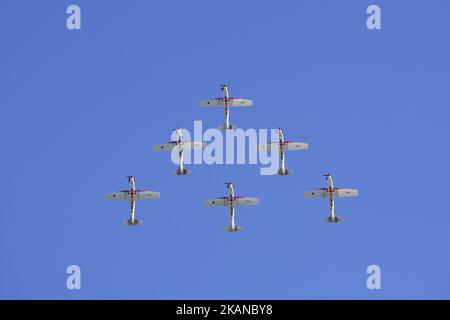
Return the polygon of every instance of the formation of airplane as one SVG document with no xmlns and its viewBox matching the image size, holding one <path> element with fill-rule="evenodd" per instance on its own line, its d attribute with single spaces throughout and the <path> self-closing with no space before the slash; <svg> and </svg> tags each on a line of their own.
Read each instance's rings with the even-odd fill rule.
<svg viewBox="0 0 450 320">
<path fill-rule="evenodd" d="M 105 200 L 129 200 L 130 206 L 130 219 L 123 222 L 129 225 L 129 226 L 133 226 L 142 224 L 142 220 L 135 219 L 135 201 L 138 200 L 152 199 L 156 199 L 160 198 L 160 193 L 152 191 L 136 190 L 135 182 L 135 178 L 132 176 L 128 176 L 128 181 L 130 185 L 130 190 L 126 190 L 114 192 L 109 193 L 105 194 Z"/>
<path fill-rule="evenodd" d="M 304 197 L 317 197 L 326 198 L 329 200 L 330 210 L 330 216 L 326 218 L 325 222 L 335 223 L 343 221 L 343 219 L 335 216 L 334 207 L 334 199 L 340 197 L 354 197 L 358 196 L 358 190 L 355 189 L 339 188 L 334 187 L 332 178 L 331 174 L 328 173 L 323 175 L 326 177 L 327 187 L 304 192 Z"/>
<path fill-rule="evenodd" d="M 228 194 L 228 196 L 217 198 L 209 199 L 204 201 L 205 206 L 226 206 L 229 208 L 230 218 L 230 225 L 224 229 L 227 231 L 238 231 L 242 229 L 235 224 L 235 207 L 238 206 L 259 205 L 259 199 L 257 198 L 235 196 L 234 188 L 231 182 L 226 183 Z"/>
<path fill-rule="evenodd" d="M 285 152 L 289 150 L 308 150 L 308 144 L 299 142 L 285 141 L 283 131 L 280 127 L 274 130 L 276 130 L 278 134 L 278 142 L 271 142 L 267 144 L 261 144 L 257 146 L 260 151 L 265 151 L 278 150 L 280 162 L 280 166 L 277 172 L 278 175 L 288 175 L 294 172 L 285 168 Z"/>
<path fill-rule="evenodd" d="M 203 149 L 207 144 L 202 142 L 188 141 L 183 141 L 182 131 L 179 127 L 173 131 L 177 131 L 178 138 L 177 140 L 171 141 L 165 144 L 154 145 L 153 148 L 154 151 L 171 151 L 176 148 L 178 152 L 179 160 L 179 168 L 173 171 L 174 174 L 179 175 L 186 175 L 191 173 L 192 171 L 184 168 L 184 164 L 183 160 L 184 150 L 192 149 L 190 150 L 199 149 Z"/>
<path fill-rule="evenodd" d="M 200 106 L 209 107 L 223 107 L 225 115 L 225 121 L 223 125 L 218 127 L 218 129 L 223 130 L 232 130 L 237 128 L 237 126 L 231 125 L 229 120 L 230 116 L 229 109 L 231 107 L 249 107 L 253 105 L 253 101 L 249 99 L 233 98 L 229 96 L 229 90 L 227 84 L 222 84 L 221 89 L 224 97 L 200 101 Z"/>
<path fill-rule="evenodd" d="M 124 222 L 131 226 L 142 224 L 142 220 L 135 219 L 135 200 L 156 199 L 160 198 L 160 193 L 152 191 L 136 190 L 135 185 L 135 179 L 132 175 L 127 177 L 130 185 L 130 190 L 126 190 L 104 194 L 106 200 L 128 200 L 130 204 L 130 218 Z M 238 231 L 242 229 L 235 224 L 235 207 L 239 206 L 256 205 L 260 204 L 258 198 L 235 196 L 234 188 L 232 182 L 226 182 L 227 188 L 228 196 L 210 199 L 204 201 L 205 206 L 225 206 L 229 208 L 230 218 L 230 225 L 224 229 L 227 231 Z M 328 199 L 330 207 L 330 216 L 326 218 L 325 222 L 335 223 L 344 220 L 334 215 L 334 199 L 340 197 L 354 197 L 358 196 L 358 190 L 354 189 L 340 188 L 334 188 L 332 175 L 328 173 L 324 175 L 326 177 L 327 187 L 304 192 L 304 197 L 319 197 Z M 173 173 L 177 175 L 188 175 L 192 170 L 185 169 L 183 160 L 184 150 L 202 149 L 206 147 L 206 143 L 202 142 L 188 141 L 183 141 L 182 129 L 178 127 L 175 131 L 178 138 L 167 143 L 154 145 L 153 151 L 173 151 L 174 149 L 178 152 L 179 166 Z M 285 152 L 293 150 L 308 150 L 308 144 L 300 142 L 284 141 L 284 134 L 282 128 L 277 128 L 278 137 L 278 141 L 258 145 L 258 151 L 279 151 L 280 165 L 276 173 L 277 175 L 287 175 L 294 172 L 285 168 Z M 238 127 L 230 124 L 229 117 L 229 107 L 249 107 L 253 105 L 253 101 L 248 99 L 232 98 L 229 95 L 229 90 L 227 85 L 221 85 L 221 89 L 224 97 L 200 101 L 200 105 L 208 107 L 223 107 L 225 112 L 225 123 L 218 129 L 225 130 L 232 130 Z"/>
</svg>

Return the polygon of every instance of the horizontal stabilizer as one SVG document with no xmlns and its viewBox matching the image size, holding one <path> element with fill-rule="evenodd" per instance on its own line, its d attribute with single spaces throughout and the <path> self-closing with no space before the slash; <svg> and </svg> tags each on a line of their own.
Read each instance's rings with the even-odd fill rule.
<svg viewBox="0 0 450 320">
<path fill-rule="evenodd" d="M 238 231 L 242 231 L 242 228 L 238 226 L 234 226 L 234 227 L 230 225 L 231 226 L 227 226 L 225 229 L 225 231 L 234 232 Z"/>
<path fill-rule="evenodd" d="M 135 219 L 133 222 L 130 218 L 129 220 L 125 220 L 124 223 L 125 224 L 129 226 L 133 226 L 142 225 L 143 223 L 143 221 L 141 220 Z"/>
<path fill-rule="evenodd" d="M 222 131 L 231 130 L 236 130 L 238 127 L 234 125 L 232 125 L 227 126 L 225 125 L 226 124 L 222 125 L 216 128 Z"/>
<path fill-rule="evenodd" d="M 293 170 L 284 169 L 286 170 L 279 169 L 277 172 L 278 175 L 289 175 L 293 173 Z"/>
<path fill-rule="evenodd" d="M 175 171 L 174 169 L 173 174 L 178 175 L 186 175 L 192 173 L 192 171 L 187 169 L 181 169 L 183 170 L 178 169 L 176 170 Z"/>
<path fill-rule="evenodd" d="M 336 217 L 332 217 L 330 216 L 326 218 L 325 221 L 326 222 L 331 223 L 335 223 L 342 222 L 343 220 L 343 218 Z"/>
</svg>

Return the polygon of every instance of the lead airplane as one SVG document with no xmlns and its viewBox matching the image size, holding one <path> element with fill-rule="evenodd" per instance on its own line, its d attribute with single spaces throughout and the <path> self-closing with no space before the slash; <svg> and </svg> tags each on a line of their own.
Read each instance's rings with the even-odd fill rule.
<svg viewBox="0 0 450 320">
<path fill-rule="evenodd" d="M 308 150 L 308 144 L 299 142 L 285 141 L 283 131 L 280 127 L 274 130 L 276 130 L 278 134 L 278 141 L 266 144 L 262 144 L 258 145 L 259 151 L 265 151 L 278 150 L 279 152 L 280 166 L 276 174 L 281 175 L 286 175 L 291 174 L 294 172 L 285 168 L 285 152 L 289 150 Z"/>
<path fill-rule="evenodd" d="M 226 183 L 227 186 L 228 196 L 224 197 L 217 198 L 205 200 L 204 203 L 207 206 L 228 206 L 230 211 L 230 225 L 224 229 L 227 231 L 240 231 L 242 227 L 240 227 L 235 224 L 235 206 L 258 205 L 259 203 L 259 199 L 255 198 L 235 196 L 234 188 L 231 182 Z"/>
<path fill-rule="evenodd" d="M 338 197 L 354 197 L 358 196 L 358 190 L 354 189 L 340 188 L 335 188 L 333 184 L 333 180 L 331 174 L 328 173 L 324 175 L 326 178 L 327 184 L 327 188 L 321 188 L 314 190 L 304 192 L 304 197 L 320 197 L 329 199 L 330 211 L 330 216 L 324 221 L 331 223 L 335 223 L 343 221 L 343 219 L 335 216 L 334 207 L 334 199 Z"/>
<path fill-rule="evenodd" d="M 224 107 L 225 121 L 223 125 L 218 127 L 218 129 L 223 130 L 232 130 L 238 128 L 235 126 L 230 124 L 229 117 L 230 119 L 229 107 L 249 107 L 253 105 L 253 101 L 248 99 L 234 98 L 229 96 L 229 90 L 227 85 L 221 84 L 221 89 L 223 93 L 223 97 L 200 101 L 200 106 L 211 107 Z"/>
<path fill-rule="evenodd" d="M 132 176 L 128 176 L 128 181 L 130 185 L 130 190 L 126 190 L 115 192 L 105 194 L 105 200 L 129 200 L 130 206 L 130 219 L 123 222 L 130 226 L 134 226 L 142 224 L 142 220 L 135 219 L 135 200 L 156 199 L 160 199 L 160 193 L 158 192 L 140 190 L 136 190 L 135 185 L 135 178 Z"/>
<path fill-rule="evenodd" d="M 183 159 L 184 155 L 184 150 L 199 149 L 203 149 L 207 144 L 203 142 L 185 141 L 183 140 L 182 129 L 178 127 L 178 128 L 173 131 L 177 131 L 178 139 L 176 140 L 172 140 L 165 144 L 154 145 L 153 148 L 154 151 L 171 151 L 175 148 L 179 149 L 178 150 L 179 164 L 179 169 L 173 171 L 174 174 L 179 175 L 186 175 L 191 173 L 192 171 L 184 168 L 184 163 Z"/>
</svg>

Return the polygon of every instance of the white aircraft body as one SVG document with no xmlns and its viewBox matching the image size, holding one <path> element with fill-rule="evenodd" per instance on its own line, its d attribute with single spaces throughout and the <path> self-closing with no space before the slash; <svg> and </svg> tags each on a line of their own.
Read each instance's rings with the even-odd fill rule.
<svg viewBox="0 0 450 320">
<path fill-rule="evenodd" d="M 276 129 L 278 133 L 278 142 L 273 142 L 266 144 L 262 144 L 258 145 L 259 151 L 267 151 L 278 150 L 279 152 L 280 166 L 277 172 L 278 175 L 286 175 L 291 174 L 294 172 L 285 168 L 285 152 L 291 150 L 308 150 L 308 144 L 299 142 L 285 141 L 283 131 L 281 128 Z"/>
<path fill-rule="evenodd" d="M 154 151 L 171 151 L 175 148 L 179 149 L 178 150 L 179 160 L 179 168 L 173 171 L 174 174 L 179 175 L 183 175 L 190 174 L 192 171 L 184 168 L 184 163 L 183 158 L 184 154 L 184 150 L 199 149 L 203 149 L 207 144 L 203 142 L 185 141 L 183 140 L 182 131 L 180 128 L 175 129 L 178 135 L 178 139 L 174 141 L 171 141 L 165 144 L 154 145 L 153 148 Z"/>
<path fill-rule="evenodd" d="M 224 229 L 227 231 L 238 231 L 242 229 L 235 224 L 235 206 L 258 205 L 259 203 L 259 199 L 255 198 L 235 196 L 234 188 L 232 183 L 226 183 L 227 186 L 228 196 L 224 197 L 217 198 L 205 200 L 204 203 L 207 206 L 228 206 L 230 211 L 230 225 Z"/>
<path fill-rule="evenodd" d="M 128 180 L 130 185 L 130 190 L 126 190 L 115 192 L 105 194 L 105 200 L 129 200 L 130 206 L 130 219 L 123 222 L 131 226 L 133 226 L 142 224 L 142 220 L 135 219 L 135 201 L 138 200 L 152 199 L 156 199 L 160 198 L 160 193 L 158 192 L 140 190 L 136 190 L 135 185 L 135 178 L 132 176 L 128 176 Z"/>
<path fill-rule="evenodd" d="M 253 101 L 248 99 L 235 98 L 229 97 L 229 90 L 227 85 L 221 85 L 221 89 L 223 93 L 223 97 L 200 101 L 200 106 L 209 107 L 224 107 L 225 117 L 225 121 L 223 126 L 217 127 L 221 130 L 229 130 L 236 129 L 236 126 L 230 124 L 229 117 L 230 119 L 229 107 L 249 107 L 253 105 Z"/>
<path fill-rule="evenodd" d="M 334 207 L 334 199 L 338 197 L 354 197 L 358 196 L 358 190 L 355 189 L 337 188 L 334 187 L 332 178 L 330 174 L 325 174 L 326 179 L 327 183 L 327 188 L 320 188 L 315 190 L 307 191 L 304 194 L 305 197 L 320 197 L 329 199 L 330 211 L 330 216 L 326 218 L 326 222 L 334 223 L 343 221 L 343 219 L 335 216 Z"/>
</svg>

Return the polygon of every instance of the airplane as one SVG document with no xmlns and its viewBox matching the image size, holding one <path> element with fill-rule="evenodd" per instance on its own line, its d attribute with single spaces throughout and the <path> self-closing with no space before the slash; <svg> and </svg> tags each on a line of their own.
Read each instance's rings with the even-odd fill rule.
<svg viewBox="0 0 450 320">
<path fill-rule="evenodd" d="M 299 142 L 285 141 L 283 131 L 280 127 L 274 130 L 276 130 L 278 134 L 278 142 L 273 142 L 266 144 L 262 144 L 258 145 L 259 151 L 274 150 L 279 150 L 280 167 L 276 174 L 281 175 L 286 175 L 291 174 L 294 172 L 285 168 L 285 152 L 289 150 L 308 150 L 308 144 Z"/>
<path fill-rule="evenodd" d="M 184 168 L 183 158 L 184 150 L 197 149 L 203 149 L 207 144 L 203 142 L 185 141 L 184 142 L 182 134 L 182 129 L 178 127 L 178 128 L 173 130 L 177 132 L 178 138 L 177 140 L 171 141 L 165 144 L 154 145 L 153 148 L 154 151 L 171 151 L 175 148 L 178 148 L 179 162 L 179 168 L 173 171 L 174 174 L 179 175 L 186 175 L 191 173 L 192 171 Z"/>
<path fill-rule="evenodd" d="M 304 197 L 321 197 L 329 199 L 330 209 L 330 216 L 324 221 L 331 223 L 335 223 L 343 221 L 343 219 L 335 216 L 334 209 L 334 199 L 338 197 L 354 197 L 358 196 L 358 190 L 355 189 L 337 188 L 334 187 L 332 178 L 331 174 L 328 173 L 323 175 L 326 177 L 327 184 L 327 188 L 321 188 L 314 190 L 304 192 Z"/>
<path fill-rule="evenodd" d="M 218 127 L 218 129 L 225 131 L 226 130 L 233 130 L 237 128 L 236 126 L 230 124 L 229 119 L 230 115 L 229 111 L 229 107 L 249 107 L 253 105 L 253 101 L 248 99 L 235 98 L 229 97 L 229 90 L 227 84 L 222 84 L 221 89 L 223 93 L 223 97 L 200 101 L 200 106 L 211 107 L 224 107 L 225 117 L 225 121 L 224 125 Z"/>
<path fill-rule="evenodd" d="M 135 218 L 135 200 L 156 199 L 160 199 L 160 193 L 158 192 L 140 190 L 136 190 L 135 185 L 135 178 L 132 176 L 127 176 L 130 186 L 130 190 L 126 190 L 115 192 L 105 194 L 105 200 L 129 200 L 130 204 L 130 215 L 131 215 L 129 220 L 124 221 L 127 225 L 132 226 L 141 225 L 142 221 Z"/>
<path fill-rule="evenodd" d="M 255 198 L 235 196 L 234 188 L 231 182 L 226 183 L 227 186 L 228 196 L 224 197 L 209 199 L 204 201 L 205 206 L 228 206 L 230 211 L 230 225 L 224 229 L 227 231 L 240 231 L 241 227 L 237 226 L 234 219 L 235 215 L 235 206 L 258 205 L 259 203 L 259 199 Z"/>
</svg>

